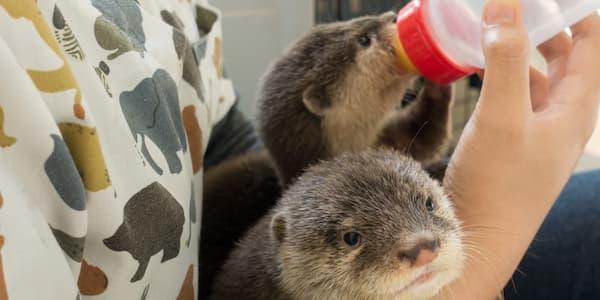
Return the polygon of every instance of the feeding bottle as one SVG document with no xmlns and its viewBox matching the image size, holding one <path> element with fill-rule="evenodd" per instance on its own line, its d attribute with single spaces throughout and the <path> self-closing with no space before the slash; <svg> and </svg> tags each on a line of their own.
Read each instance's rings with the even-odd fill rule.
<svg viewBox="0 0 600 300">
<path fill-rule="evenodd" d="M 422 75 L 432 81 L 442 84 L 450 83 L 485 67 L 485 63 L 482 47 L 482 12 L 486 0 L 413 0 L 398 13 L 397 28 L 401 45 L 398 50 L 398 55 L 404 68 Z M 600 0 L 520 0 L 524 19 L 532 46 L 537 46 L 600 8 Z"/>
</svg>

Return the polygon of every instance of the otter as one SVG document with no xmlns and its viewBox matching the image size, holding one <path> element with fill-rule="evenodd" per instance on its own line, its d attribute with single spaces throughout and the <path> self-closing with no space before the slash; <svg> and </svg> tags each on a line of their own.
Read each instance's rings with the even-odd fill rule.
<svg viewBox="0 0 600 300">
<path fill-rule="evenodd" d="M 207 299 L 210 294 L 214 278 L 238 240 L 242 237 L 245 232 L 271 209 L 282 194 L 282 186 L 269 155 L 265 150 L 235 157 L 208 169 L 204 175 L 203 186 L 203 208 L 201 222 L 200 249 L 200 256 L 201 266 L 199 274 L 199 299 Z M 442 160 L 427 167 L 426 171 L 433 178 L 442 181 L 448 160 Z"/>
<path fill-rule="evenodd" d="M 369 16 L 347 21 L 316 26 L 306 35 L 294 44 L 282 57 L 275 61 L 263 78 L 258 100 L 257 130 L 273 160 L 284 185 L 288 185 L 307 167 L 321 159 L 327 159 L 348 151 L 360 151 L 368 148 L 389 147 L 407 154 L 426 165 L 437 161 L 445 151 L 450 137 L 452 97 L 452 85 L 435 85 L 427 80 L 417 100 L 404 108 L 401 104 L 407 90 L 418 76 L 401 69 L 397 52 L 401 51 L 395 26 L 396 14 L 388 13 L 378 16 Z"/>
<path fill-rule="evenodd" d="M 461 273 L 464 261 L 461 229 L 453 208 L 438 182 L 430 178 L 416 161 L 389 150 L 368 150 L 363 152 L 342 154 L 333 159 L 311 166 L 286 190 L 275 207 L 248 231 L 223 267 L 215 282 L 211 299 L 423 299 L 432 296 Z"/>
</svg>

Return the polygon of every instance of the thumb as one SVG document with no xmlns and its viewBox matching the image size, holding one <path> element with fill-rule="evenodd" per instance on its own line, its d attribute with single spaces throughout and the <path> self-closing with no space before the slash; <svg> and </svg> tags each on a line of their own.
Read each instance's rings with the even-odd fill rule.
<svg viewBox="0 0 600 300">
<path fill-rule="evenodd" d="M 529 43 L 528 34 L 522 18 L 522 11 L 519 0 L 488 0 L 484 9 L 483 48 L 486 61 L 485 77 L 483 83 L 480 110 L 488 110 L 492 113 L 503 118 L 522 116 L 528 111 L 532 111 L 530 99 L 529 84 Z"/>
</svg>

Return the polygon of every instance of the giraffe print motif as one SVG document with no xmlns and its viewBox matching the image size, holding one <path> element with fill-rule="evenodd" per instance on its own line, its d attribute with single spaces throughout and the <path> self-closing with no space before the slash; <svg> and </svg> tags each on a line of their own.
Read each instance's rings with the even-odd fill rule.
<svg viewBox="0 0 600 300">
<path fill-rule="evenodd" d="M 73 110 L 74 115 L 79 119 L 85 119 L 85 111 L 82 105 L 82 95 L 81 90 L 69 66 L 66 61 L 65 57 L 49 26 L 45 21 L 37 6 L 36 2 L 32 1 L 20 1 L 0 0 L 0 4 L 8 13 L 12 17 L 16 19 L 20 18 L 24 18 L 32 22 L 39 35 L 55 54 L 59 57 L 63 64 L 59 69 L 47 71 L 45 70 L 26 70 L 33 82 L 40 91 L 48 93 L 53 93 L 71 90 L 75 90 Z"/>
</svg>

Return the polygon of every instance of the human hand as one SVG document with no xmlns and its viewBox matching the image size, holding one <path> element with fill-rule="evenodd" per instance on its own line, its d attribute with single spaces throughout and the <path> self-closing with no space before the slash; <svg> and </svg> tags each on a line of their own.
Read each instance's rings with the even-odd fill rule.
<svg viewBox="0 0 600 300">
<path fill-rule="evenodd" d="M 481 97 L 474 114 L 465 130 L 448 168 L 444 185 L 455 203 L 464 228 L 467 264 L 463 277 L 448 287 L 446 295 L 464 299 L 493 299 L 508 281 L 551 207 L 573 171 L 596 124 L 600 94 L 600 56 L 600 17 L 595 14 L 572 26 L 572 37 L 563 32 L 539 47 L 548 63 L 548 76 L 529 68 L 529 44 L 518 0 L 489 0 L 485 10 L 484 48 L 487 65 Z"/>
</svg>

